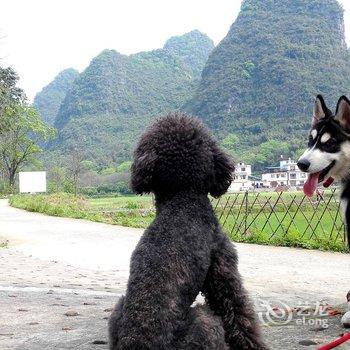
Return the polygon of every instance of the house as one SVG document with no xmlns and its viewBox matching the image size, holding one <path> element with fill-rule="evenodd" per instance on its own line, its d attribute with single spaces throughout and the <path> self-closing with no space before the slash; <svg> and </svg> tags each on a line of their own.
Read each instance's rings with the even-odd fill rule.
<svg viewBox="0 0 350 350">
<path fill-rule="evenodd" d="M 253 188 L 253 184 L 251 180 L 250 179 L 252 173 L 251 166 L 252 165 L 247 165 L 243 162 L 239 162 L 239 163 L 235 165 L 235 170 L 234 179 L 230 186 L 228 190 L 230 192 L 236 192 L 249 190 Z"/>
<path fill-rule="evenodd" d="M 295 161 L 291 160 L 291 158 L 285 159 L 282 158 L 278 167 L 267 167 L 268 172 L 262 174 L 262 181 L 266 187 L 274 188 L 279 186 L 294 187 L 303 186 L 306 180 L 307 176 L 305 173 L 301 172 L 297 166 Z"/>
</svg>

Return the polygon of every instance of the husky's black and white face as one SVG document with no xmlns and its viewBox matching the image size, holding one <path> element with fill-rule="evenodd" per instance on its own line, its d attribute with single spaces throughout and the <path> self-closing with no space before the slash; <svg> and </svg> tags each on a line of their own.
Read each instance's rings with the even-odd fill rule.
<svg viewBox="0 0 350 350">
<path fill-rule="evenodd" d="M 321 95 L 318 95 L 315 104 L 311 130 L 309 136 L 308 148 L 299 159 L 297 164 L 301 171 L 308 173 L 308 178 L 304 185 L 304 193 L 309 196 L 312 196 L 316 189 L 318 184 L 322 182 L 325 187 L 330 186 L 334 179 L 343 179 L 350 175 L 350 102 L 344 95 L 339 99 L 335 115 L 328 109 Z"/>
</svg>

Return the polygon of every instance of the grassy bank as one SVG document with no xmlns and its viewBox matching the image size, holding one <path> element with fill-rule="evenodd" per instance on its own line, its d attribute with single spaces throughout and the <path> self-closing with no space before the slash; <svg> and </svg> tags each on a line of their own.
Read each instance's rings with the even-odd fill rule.
<svg viewBox="0 0 350 350">
<path fill-rule="evenodd" d="M 344 252 L 348 250 L 343 240 L 344 229 L 342 220 L 339 210 L 339 203 L 337 195 L 332 192 L 325 192 L 323 201 L 315 202 L 305 198 L 300 192 L 280 194 L 274 193 L 249 194 L 229 195 L 223 197 L 218 201 L 213 199 L 213 206 L 222 225 L 227 235 L 234 241 L 282 246 L 286 246 Z M 15 207 L 56 216 L 87 219 L 93 221 L 139 228 L 147 228 L 155 216 L 152 196 L 134 197 L 99 198 L 89 199 L 81 197 L 76 198 L 66 194 L 55 194 L 53 195 L 17 195 L 11 197 L 10 204 Z"/>
<path fill-rule="evenodd" d="M 111 224 L 140 228 L 147 227 L 153 219 L 155 215 L 152 205 L 152 197 L 123 197 L 95 199 L 88 199 L 81 197 L 76 197 L 63 193 L 58 194 L 46 195 L 15 195 L 10 197 L 10 205 L 14 207 L 24 209 L 29 211 L 43 213 L 48 215 L 72 218 L 83 219 Z"/>
</svg>

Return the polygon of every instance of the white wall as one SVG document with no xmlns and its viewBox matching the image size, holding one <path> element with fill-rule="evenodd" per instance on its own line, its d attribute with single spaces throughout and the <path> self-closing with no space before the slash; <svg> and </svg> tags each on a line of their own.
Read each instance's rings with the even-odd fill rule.
<svg viewBox="0 0 350 350">
<path fill-rule="evenodd" d="M 38 172 L 19 172 L 19 187 L 20 193 L 31 193 L 46 192 L 47 187 L 46 180 L 46 172 L 36 171 Z"/>
</svg>

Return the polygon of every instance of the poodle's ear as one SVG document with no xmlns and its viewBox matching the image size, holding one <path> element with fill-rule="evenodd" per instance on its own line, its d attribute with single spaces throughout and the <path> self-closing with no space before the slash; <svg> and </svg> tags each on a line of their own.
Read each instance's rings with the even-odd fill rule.
<svg viewBox="0 0 350 350">
<path fill-rule="evenodd" d="M 209 192 L 213 197 L 218 197 L 222 195 L 226 192 L 230 185 L 233 180 L 233 173 L 235 169 L 233 161 L 230 159 L 228 155 L 223 152 L 215 145 L 213 151 L 214 173 L 213 179 L 212 181 Z"/>
<path fill-rule="evenodd" d="M 138 194 L 147 193 L 152 192 L 153 188 L 153 178 L 154 168 L 156 156 L 152 151 L 145 152 L 140 154 L 137 150 L 134 155 L 134 161 L 131 168 L 131 187 L 134 192 Z"/>
</svg>

